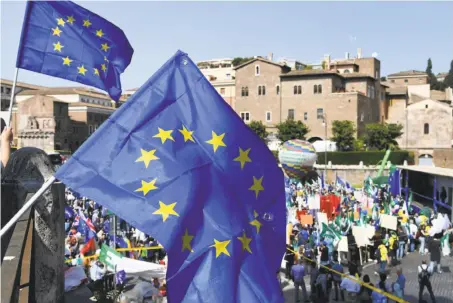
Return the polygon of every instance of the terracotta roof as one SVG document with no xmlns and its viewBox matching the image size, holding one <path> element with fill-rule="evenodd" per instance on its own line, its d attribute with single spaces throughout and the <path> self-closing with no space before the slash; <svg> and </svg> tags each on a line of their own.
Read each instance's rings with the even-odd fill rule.
<svg viewBox="0 0 453 303">
<path fill-rule="evenodd" d="M 396 77 L 413 76 L 427 76 L 426 72 L 414 70 L 410 70 L 408 71 L 403 71 L 396 73 L 388 75 L 387 77 Z"/>
<path fill-rule="evenodd" d="M 96 91 L 92 89 L 88 89 L 81 87 L 59 87 L 57 88 L 48 88 L 33 90 L 26 90 L 19 93 L 18 95 L 67 95 L 76 94 L 88 96 L 110 100 L 112 99 L 107 95 Z"/>
<path fill-rule="evenodd" d="M 388 94 L 391 95 L 406 95 L 407 93 L 407 87 L 405 86 L 397 86 L 395 87 L 389 87 L 387 91 Z"/>
<path fill-rule="evenodd" d="M 16 82 L 16 86 L 23 88 L 34 89 L 43 89 L 47 87 L 35 85 L 21 82 Z M 0 79 L 0 83 L 12 86 L 13 85 L 13 81 L 5 79 Z"/>
<path fill-rule="evenodd" d="M 256 61 L 261 61 L 270 64 L 278 66 L 283 68 L 286 67 L 289 69 L 286 65 L 277 63 L 260 57 L 257 57 L 233 68 L 233 70 L 236 70 L 241 68 L 247 65 Z"/>
<path fill-rule="evenodd" d="M 343 76 L 338 73 L 333 71 L 319 70 L 296 70 L 280 75 L 280 77 L 290 77 L 309 76 L 316 76 L 333 75 L 341 77 Z"/>
</svg>

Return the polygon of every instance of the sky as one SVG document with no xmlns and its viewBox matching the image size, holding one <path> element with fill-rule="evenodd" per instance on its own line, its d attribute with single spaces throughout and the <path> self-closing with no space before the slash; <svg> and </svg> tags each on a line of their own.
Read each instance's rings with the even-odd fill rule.
<svg viewBox="0 0 453 303">
<path fill-rule="evenodd" d="M 425 70 L 427 59 L 431 56 L 434 73 L 448 72 L 453 55 L 453 2 L 208 2 L 74 1 L 80 5 L 102 16 L 123 29 L 135 51 L 130 65 L 121 77 L 123 89 L 140 87 L 169 58 L 179 49 L 189 54 L 192 60 L 199 61 L 216 58 L 227 58 L 257 56 L 265 56 L 272 51 L 275 60 L 281 57 L 296 59 L 304 63 L 320 62 L 325 54 L 330 54 L 332 59 L 343 58 L 348 51 L 354 57 L 360 46 L 364 57 L 370 57 L 374 52 L 381 61 L 381 75 L 410 69 Z M 25 1 L 0 1 L 1 15 L 1 78 L 13 79 L 17 51 L 25 8 Z M 79 86 L 73 82 L 27 71 L 20 69 L 18 81 L 45 86 Z"/>
</svg>

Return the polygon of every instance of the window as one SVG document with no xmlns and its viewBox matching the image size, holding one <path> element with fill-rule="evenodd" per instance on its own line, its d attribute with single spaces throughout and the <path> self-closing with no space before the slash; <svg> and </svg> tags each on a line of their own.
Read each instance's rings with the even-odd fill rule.
<svg viewBox="0 0 453 303">
<path fill-rule="evenodd" d="M 429 134 L 429 125 L 430 124 L 426 123 L 424 125 L 424 134 L 426 134 L 424 135 Z"/>
<path fill-rule="evenodd" d="M 308 119 L 308 113 L 306 112 L 304 112 L 304 120 L 307 121 Z"/>
<path fill-rule="evenodd" d="M 271 113 L 272 112 L 268 111 L 266 113 L 266 122 L 271 122 Z"/>
<path fill-rule="evenodd" d="M 321 94 L 322 92 L 322 85 L 318 84 L 320 85 L 314 85 L 314 94 Z"/>
<path fill-rule="evenodd" d="M 7 86 L 6 90 L 6 94 L 11 94 L 11 88 L 8 88 Z"/>
<path fill-rule="evenodd" d="M 93 127 L 93 125 L 89 125 L 89 133 L 90 135 L 94 132 Z"/>
<path fill-rule="evenodd" d="M 323 110 L 322 108 L 318 108 L 317 111 L 317 119 L 324 119 L 324 115 Z"/>
<path fill-rule="evenodd" d="M 262 91 L 261 86 L 258 86 L 258 95 L 262 95 Z"/>
<path fill-rule="evenodd" d="M 265 95 L 266 93 L 266 91 L 265 86 L 262 86 L 262 95 Z"/>
<path fill-rule="evenodd" d="M 379 72 L 377 69 L 375 72 L 375 78 L 378 79 L 379 79 Z"/>
<path fill-rule="evenodd" d="M 288 115 L 287 119 L 290 120 L 294 120 L 295 112 L 295 110 L 293 109 L 289 109 L 288 111 Z"/>
<path fill-rule="evenodd" d="M 248 96 L 248 87 L 242 87 L 241 92 L 241 96 L 246 97 Z"/>
<path fill-rule="evenodd" d="M 425 107 L 425 109 L 428 109 L 428 104 L 426 104 Z"/>
<path fill-rule="evenodd" d="M 346 71 L 345 69 L 343 73 L 348 74 L 346 73 L 350 73 L 350 72 L 347 68 Z"/>
<path fill-rule="evenodd" d="M 404 82 L 407 83 L 408 83 L 408 79 L 404 79 Z"/>
<path fill-rule="evenodd" d="M 294 89 L 293 92 L 295 96 L 297 93 L 297 86 L 295 85 L 293 89 Z"/>
<path fill-rule="evenodd" d="M 280 93 L 280 87 L 278 84 L 276 87 L 276 94 L 279 95 Z"/>
<path fill-rule="evenodd" d="M 371 91 L 370 94 L 372 99 L 376 98 L 375 97 L 375 87 L 374 86 L 370 86 Z"/>
<path fill-rule="evenodd" d="M 259 76 L 260 74 L 260 69 L 259 65 L 256 65 L 255 68 L 255 76 Z"/>
<path fill-rule="evenodd" d="M 385 93 L 383 92 L 381 92 L 381 100 L 384 100 L 385 98 Z"/>
<path fill-rule="evenodd" d="M 248 112 L 241 112 L 240 115 L 241 115 L 241 119 L 245 122 L 249 122 L 250 120 L 250 113 Z"/>
<path fill-rule="evenodd" d="M 301 94 L 302 93 L 302 89 L 300 85 L 297 87 L 297 94 Z"/>
<path fill-rule="evenodd" d="M 2 85 L 1 89 L 1 93 L 4 93 L 4 87 Z"/>
<path fill-rule="evenodd" d="M 225 94 L 225 88 L 220 88 L 220 94 L 223 95 Z"/>
<path fill-rule="evenodd" d="M 226 79 L 230 79 L 231 78 L 231 74 L 227 73 L 229 74 L 226 74 Z"/>
<path fill-rule="evenodd" d="M 395 83 L 395 80 L 391 80 L 391 83 Z"/>
</svg>

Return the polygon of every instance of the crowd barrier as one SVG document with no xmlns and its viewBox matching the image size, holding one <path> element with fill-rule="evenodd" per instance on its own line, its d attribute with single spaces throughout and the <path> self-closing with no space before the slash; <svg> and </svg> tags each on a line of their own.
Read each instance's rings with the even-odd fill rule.
<svg viewBox="0 0 453 303">
<path fill-rule="evenodd" d="M 347 278 L 359 284 L 360 285 L 377 292 L 396 302 L 401 303 L 409 303 L 409 302 L 397 297 L 391 293 L 385 292 L 360 280 L 352 277 L 346 274 L 338 272 L 334 270 L 323 265 L 319 265 L 321 267 L 344 278 Z M 295 255 L 311 262 L 315 262 L 316 263 L 317 262 L 313 260 L 304 256 L 299 256 L 298 252 L 295 251 L 288 248 L 287 249 L 287 250 L 295 254 Z"/>
<path fill-rule="evenodd" d="M 135 251 L 152 250 L 161 249 L 164 247 L 160 246 L 153 246 L 149 247 L 144 247 L 126 248 L 120 248 L 114 249 L 119 252 L 131 251 Z M 90 256 L 84 257 L 83 256 L 82 260 L 87 260 L 91 259 L 96 258 L 99 256 L 98 254 Z M 64 262 L 66 263 L 72 263 L 73 259 L 69 259 Z"/>
</svg>

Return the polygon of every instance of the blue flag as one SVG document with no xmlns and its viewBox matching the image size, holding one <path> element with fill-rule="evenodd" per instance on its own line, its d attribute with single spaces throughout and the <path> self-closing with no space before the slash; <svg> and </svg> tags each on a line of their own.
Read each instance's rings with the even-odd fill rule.
<svg viewBox="0 0 453 303">
<path fill-rule="evenodd" d="M 134 51 L 122 30 L 103 18 L 70 1 L 28 1 L 25 14 L 17 59 L 16 67 L 93 86 L 108 92 L 112 99 L 118 101 L 121 95 L 121 89 L 120 76 L 130 63 Z"/>
<path fill-rule="evenodd" d="M 72 207 L 71 207 L 67 205 L 65 207 L 65 219 L 69 219 L 75 217 L 75 213 Z"/>
<path fill-rule="evenodd" d="M 400 181 L 400 172 L 402 172 L 398 169 L 395 169 L 394 171 L 389 174 L 388 182 L 390 186 L 390 193 L 394 196 L 400 195 L 401 190 Z"/>
<path fill-rule="evenodd" d="M 280 266 L 285 249 L 286 210 L 283 174 L 271 152 L 263 142 L 240 118 L 216 91 L 186 54 L 178 51 L 120 108 L 98 129 L 56 173 L 56 178 L 85 196 L 101 204 L 140 230 L 156 238 L 165 248 L 169 257 L 167 276 L 169 302 L 283 302 L 282 292 L 275 275 Z"/>
</svg>

